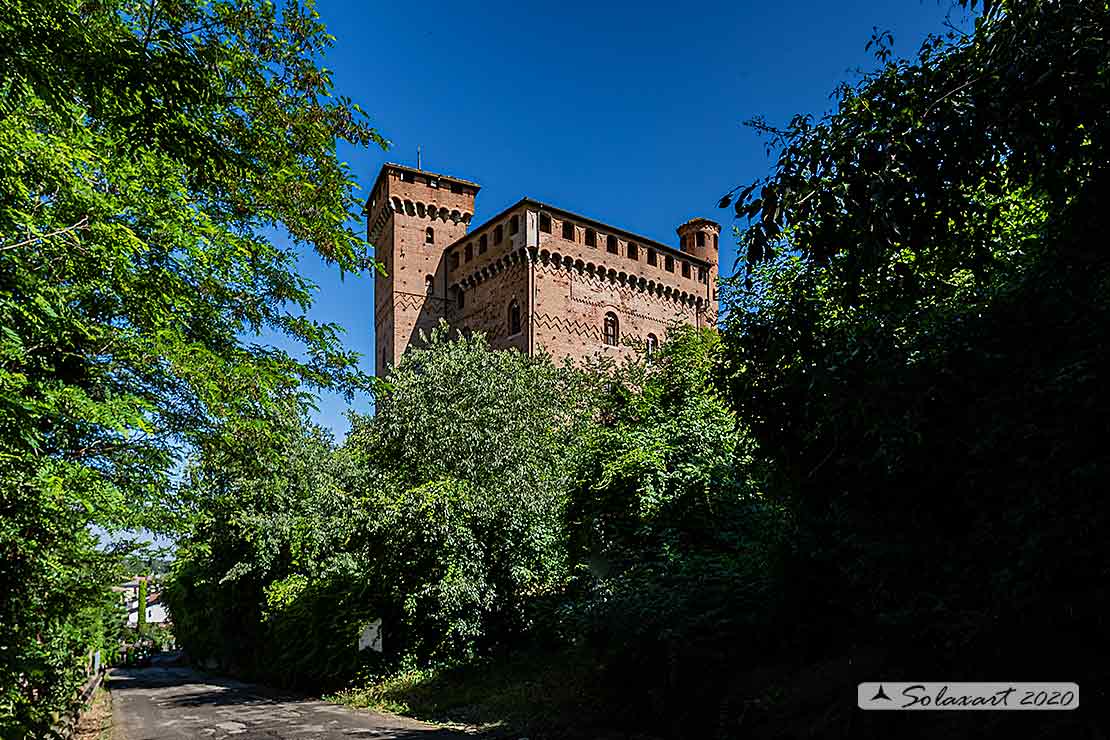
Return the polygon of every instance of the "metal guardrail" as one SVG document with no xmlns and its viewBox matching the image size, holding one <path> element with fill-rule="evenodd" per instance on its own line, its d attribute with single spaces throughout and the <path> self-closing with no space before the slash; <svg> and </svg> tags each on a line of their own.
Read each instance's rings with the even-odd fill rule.
<svg viewBox="0 0 1110 740">
<path fill-rule="evenodd" d="M 73 709 L 67 712 L 52 726 L 51 731 L 56 737 L 67 739 L 72 737 L 86 704 L 100 685 L 106 672 L 106 668 L 102 668 L 91 676 L 79 694 L 79 700 Z"/>
</svg>

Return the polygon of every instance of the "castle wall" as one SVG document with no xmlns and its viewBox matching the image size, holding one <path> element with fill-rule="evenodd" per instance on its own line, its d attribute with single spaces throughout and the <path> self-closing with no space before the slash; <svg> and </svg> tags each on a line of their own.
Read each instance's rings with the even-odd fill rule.
<svg viewBox="0 0 1110 740">
<path fill-rule="evenodd" d="M 713 297 L 708 288 L 709 279 L 715 271 L 715 266 L 679 250 L 625 236 L 616 231 L 606 231 L 582 225 L 574 220 L 551 215 L 551 232 L 538 232 L 538 247 L 564 258 L 569 257 L 574 261 L 582 260 L 584 267 L 591 264 L 598 268 L 603 266 L 606 271 L 613 270 L 618 277 L 642 279 L 651 285 L 662 285 L 674 291 L 709 300 Z M 573 241 L 563 238 L 563 223 L 569 224 L 574 230 Z M 594 231 L 596 247 L 587 245 L 587 229 Z M 614 238 L 616 252 L 610 251 L 609 236 Z M 700 279 L 699 266 L 703 270 L 705 282 Z M 688 274 L 684 275 L 683 263 L 688 266 Z M 544 211 L 534 211 L 537 217 Z M 649 261 L 653 254 L 655 265 Z"/>
<path fill-rule="evenodd" d="M 650 333 L 660 342 L 664 341 L 668 328 L 676 323 L 700 325 L 704 319 L 692 303 L 684 303 L 626 282 L 549 259 L 545 261 L 541 258 L 535 265 L 534 343 L 559 361 L 569 358 L 577 360 L 596 355 L 621 359 L 645 348 Z M 606 313 L 614 313 L 618 319 L 619 338 L 616 346 L 606 344 L 604 334 Z"/>
<path fill-rule="evenodd" d="M 619 359 L 643 349 L 651 335 L 660 343 L 673 325 L 711 326 L 716 320 L 717 239 L 720 226 L 706 219 L 694 219 L 680 226 L 681 250 L 526 198 L 468 234 L 477 184 L 396 165 L 385 165 L 368 202 L 368 235 L 390 274 L 376 278 L 375 330 L 379 349 L 376 364 L 380 375 L 410 346 L 444 319 L 456 330 L 485 333 L 492 348 L 548 353 L 556 360 L 579 360 L 598 354 Z M 615 345 L 606 336 L 606 315 L 616 316 L 620 334 Z M 511 332 L 510 307 L 515 300 L 520 309 L 520 332 Z"/>
<path fill-rule="evenodd" d="M 668 328 L 678 323 L 704 327 L 712 323 L 711 267 L 698 260 L 686 259 L 684 255 L 621 235 L 595 230 L 597 247 L 586 244 L 586 227 L 566 218 L 575 231 L 573 240 L 564 238 L 563 220 L 552 216 L 550 232 L 537 230 L 534 315 L 534 342 L 558 360 L 579 359 L 596 354 L 621 359 L 645 347 L 649 334 L 662 343 Z M 605 315 L 611 312 L 617 316 L 620 337 L 616 346 L 604 343 Z M 655 253 L 655 265 L 649 262 L 649 249 Z M 543 210 L 533 211 L 537 224 Z M 673 271 L 667 271 L 667 257 L 671 258 Z M 685 262 L 689 266 L 685 277 L 681 266 Z"/>
<path fill-rule="evenodd" d="M 449 311 L 448 321 L 455 327 L 467 331 L 484 333 L 493 349 L 517 349 L 523 352 L 529 352 L 528 310 L 529 302 L 529 277 L 532 267 L 524 252 L 517 252 L 507 255 L 482 279 L 465 291 L 464 307 L 460 310 L 455 303 Z M 520 332 L 509 334 L 509 308 L 513 300 L 517 301 L 520 312 Z"/>
<path fill-rule="evenodd" d="M 445 316 L 447 284 L 443 253 L 447 245 L 465 236 L 472 214 L 477 185 L 431 173 L 387 165 L 379 176 L 368 203 L 368 238 L 375 247 L 375 256 L 384 266 L 388 274 L 375 279 L 375 303 L 376 369 L 380 376 L 412 344 L 420 342 L 421 333 L 428 333 Z"/>
<path fill-rule="evenodd" d="M 384 264 L 385 274 L 375 271 L 374 292 L 375 304 L 374 308 L 375 334 L 375 362 L 376 374 L 383 375 L 387 366 L 395 362 L 397 356 L 395 344 L 396 332 L 395 327 L 393 279 L 388 263 L 391 252 L 387 245 L 391 245 L 393 238 L 393 229 L 391 220 L 382 226 L 381 237 L 378 243 L 386 247 L 377 249 L 376 259 Z"/>
<path fill-rule="evenodd" d="M 460 329 L 485 333 L 494 349 L 515 348 L 525 352 L 530 351 L 528 326 L 528 308 L 530 304 L 529 277 L 531 270 L 524 250 L 528 244 L 527 211 L 521 207 L 509 210 L 467 235 L 466 239 L 452 246 L 445 256 L 448 284 L 455 288 L 449 291 L 449 323 Z M 521 332 L 509 335 L 509 306 L 514 299 L 518 301 L 521 318 Z M 463 309 L 458 309 L 457 290 L 464 293 Z M 484 236 L 486 249 L 481 248 Z M 458 266 L 452 267 L 457 258 Z M 500 240 L 496 237 L 500 228 Z"/>
</svg>

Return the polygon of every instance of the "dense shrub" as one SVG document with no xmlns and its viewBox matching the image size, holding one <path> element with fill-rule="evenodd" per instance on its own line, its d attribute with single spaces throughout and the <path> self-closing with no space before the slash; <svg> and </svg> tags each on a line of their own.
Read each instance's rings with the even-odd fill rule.
<svg viewBox="0 0 1110 740">
<path fill-rule="evenodd" d="M 713 685 L 723 670 L 735 670 L 738 655 L 749 661 L 762 652 L 779 611 L 781 547 L 788 527 L 786 512 L 763 495 L 752 439 L 711 382 L 721 346 L 715 331 L 675 328 L 657 353 L 603 372 L 596 382 L 605 390 L 569 515 L 576 577 L 567 608 L 568 624 L 593 647 L 619 697 L 612 702 L 643 723 L 687 722 L 719 688 Z"/>
<path fill-rule="evenodd" d="M 580 392 L 581 374 L 556 367 L 548 358 L 490 350 L 482 337 L 452 339 L 437 331 L 426 346 L 407 352 L 377 396 L 377 414 L 355 419 L 347 443 L 337 451 L 317 432 L 301 425 L 259 438 L 266 448 L 251 447 L 250 437 L 236 436 L 234 454 L 213 453 L 190 472 L 189 498 L 197 504 L 196 524 L 176 564 L 170 600 L 183 645 L 198 659 L 213 656 L 227 665 L 287 683 L 332 684 L 350 676 L 373 655 L 357 656 L 355 642 L 364 623 L 383 620 L 384 667 L 404 661 L 455 662 L 525 632 L 535 620 L 535 604 L 563 588 L 568 575 L 564 511 L 584 432 L 591 420 L 589 395 Z"/>
<path fill-rule="evenodd" d="M 1106 3 L 1016 2 L 996 4 L 968 38 L 928 40 L 915 61 L 891 61 L 857 85 L 839 90 L 837 111 L 820 120 L 798 117 L 783 131 L 758 124 L 781 150 L 774 172 L 737 202 L 737 214 L 752 219 L 743 237 L 749 274 L 728 284 L 723 383 L 769 460 L 769 493 L 793 509 L 799 531 L 785 582 L 799 630 L 825 649 L 861 642 L 895 644 L 915 666 L 975 651 L 975 675 L 1004 675 L 1020 661 L 1037 674 L 1106 675 L 1082 645 L 1100 644 L 1106 632 L 1107 509 L 1102 482 L 1110 471 L 1098 441 L 1106 435 L 1110 396 L 1098 378 L 1109 365 L 1110 267 L 1103 247 L 1107 212 L 1096 204 L 1107 183 L 1110 48 L 1103 37 L 1110 15 Z M 1025 644 L 1024 634 L 1054 634 L 1051 650 Z"/>
<path fill-rule="evenodd" d="M 373 523 L 367 535 L 367 560 L 372 561 L 386 606 L 387 631 L 400 649 L 426 657 L 455 658 L 528 629 L 532 601 L 561 588 L 568 574 L 563 515 L 584 432 L 591 422 L 593 402 L 576 370 L 558 368 L 547 358 L 491 351 L 481 336 L 450 341 L 437 331 L 427 348 L 410 350 L 390 375 L 388 394 L 379 397 L 376 416 L 356 421 L 348 444 L 354 465 L 365 477 L 353 482 Z"/>
</svg>

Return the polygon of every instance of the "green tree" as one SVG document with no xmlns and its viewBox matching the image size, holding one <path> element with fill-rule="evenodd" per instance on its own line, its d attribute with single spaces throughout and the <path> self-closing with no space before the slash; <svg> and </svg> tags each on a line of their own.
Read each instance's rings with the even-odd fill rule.
<svg viewBox="0 0 1110 740">
<path fill-rule="evenodd" d="M 228 668 L 293 683 L 307 678 L 326 679 L 333 668 L 320 655 L 329 653 L 325 645 L 333 641 L 351 649 L 355 639 L 348 634 L 355 620 L 336 600 L 326 605 L 325 613 L 348 623 L 337 629 L 304 631 L 278 639 L 266 629 L 271 586 L 306 570 L 312 574 L 334 550 L 308 550 L 320 538 L 333 543 L 332 534 L 345 530 L 329 529 L 323 513 L 338 511 L 334 523 L 343 527 L 343 518 L 356 519 L 361 515 L 350 500 L 337 502 L 336 461 L 330 434 L 296 414 L 254 432 L 244 428 L 227 447 L 207 450 L 186 468 L 180 497 L 191 512 L 189 530 L 179 539 L 177 555 L 164 595 L 172 616 L 177 638 L 192 659 L 203 662 L 213 659 Z M 301 649 L 310 657 L 302 663 L 292 656 Z"/>
<path fill-rule="evenodd" d="M 784 130 L 755 122 L 780 152 L 773 173 L 740 193 L 735 212 L 750 221 L 740 237 L 749 274 L 729 285 L 725 379 L 735 404 L 771 461 L 772 491 L 795 510 L 800 531 L 788 582 L 797 614 L 821 614 L 821 629 L 849 640 L 874 640 L 877 625 L 894 626 L 931 661 L 958 645 L 1004 660 L 1006 642 L 1031 627 L 1071 636 L 1049 650 L 1024 650 L 1022 659 L 1075 670 L 1089 652 L 1080 646 L 1103 631 L 1107 514 L 1099 482 L 1110 472 L 1094 440 L 1102 437 L 1110 399 L 1096 378 L 1107 365 L 1110 269 L 1102 244 L 1108 221 L 1099 200 L 1110 182 L 1110 47 L 1104 42 L 1110 9 L 1105 3 L 1032 1 L 995 3 L 977 19 L 973 35 L 930 38 L 913 60 L 893 60 L 879 36 L 880 70 L 838 91 L 836 111 L 818 120 L 799 115 Z"/>
<path fill-rule="evenodd" d="M 450 339 L 442 328 L 423 346 L 408 350 L 376 394 L 376 415 L 356 418 L 346 444 L 336 451 L 305 427 L 253 437 L 238 435 L 233 454 L 203 456 L 188 474 L 188 499 L 197 509 L 192 532 L 182 545 L 168 593 L 178 635 L 188 652 L 288 684 L 334 685 L 350 678 L 363 660 L 354 647 L 363 623 L 383 619 L 387 665 L 408 658 L 424 663 L 458 661 L 529 631 L 564 586 L 568 575 L 564 512 L 585 430 L 592 422 L 593 401 L 578 371 L 558 368 L 548 358 L 491 350 L 483 337 Z"/>
<path fill-rule="evenodd" d="M 410 349 L 390 374 L 389 387 L 377 395 L 377 415 L 355 420 L 348 446 L 355 476 L 347 488 L 358 495 L 368 515 L 364 554 L 380 598 L 380 610 L 395 650 L 424 659 L 459 659 L 528 629 L 536 615 L 531 606 L 558 591 L 567 576 L 564 513 L 584 431 L 592 421 L 593 400 L 579 372 L 558 367 L 546 356 L 530 357 L 515 351 L 491 351 L 483 336 L 450 340 L 443 328 L 433 333 L 426 348 Z"/>
<path fill-rule="evenodd" d="M 357 388 L 370 384 L 339 340 L 338 329 L 307 318 L 313 288 L 295 269 L 298 250 L 311 249 L 348 272 L 370 264 L 356 222 L 360 205 L 354 181 L 336 153 L 337 139 L 355 145 L 384 144 L 356 104 L 334 95 L 329 72 L 318 63 L 331 41 L 311 6 L 299 2 L 116 0 L 15 0 L 0 18 L 0 592 L 0 733 L 7 737 L 40 736 L 51 712 L 66 704 L 80 675 L 81 655 L 91 639 L 79 614 L 99 603 L 109 581 L 90 524 L 105 530 L 170 527 L 177 508 L 169 497 L 169 473 L 185 453 L 230 445 L 228 420 L 257 431 L 306 402 L 302 388 Z M 305 347 L 306 361 L 251 340 L 264 331 L 286 335 Z"/>
<path fill-rule="evenodd" d="M 146 577 L 141 577 L 139 581 L 137 600 L 137 633 L 140 638 L 146 637 L 148 632 L 147 627 L 147 619 L 146 608 L 148 596 L 148 582 Z"/>
<path fill-rule="evenodd" d="M 693 734 L 704 728 L 706 708 L 725 686 L 720 677 L 754 661 L 765 651 L 780 613 L 781 576 L 779 563 L 787 524 L 783 508 L 763 496 L 756 448 L 750 434 L 713 383 L 722 345 L 715 329 L 672 328 L 658 352 L 617 367 L 598 368 L 599 423 L 591 429 L 568 515 L 575 579 L 568 608 L 572 633 L 585 637 L 606 672 L 605 684 L 614 687 L 608 702 L 632 726 L 685 726 Z"/>
</svg>

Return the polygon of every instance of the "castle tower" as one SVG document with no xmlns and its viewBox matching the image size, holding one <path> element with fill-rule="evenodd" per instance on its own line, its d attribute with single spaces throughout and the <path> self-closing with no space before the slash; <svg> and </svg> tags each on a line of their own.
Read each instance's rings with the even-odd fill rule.
<svg viewBox="0 0 1110 740">
<path fill-rule="evenodd" d="M 711 311 L 712 315 L 705 314 L 705 318 L 708 324 L 714 323 L 716 319 L 718 264 L 719 266 L 719 236 L 721 229 L 720 224 L 705 218 L 698 217 L 690 220 L 677 227 L 681 251 L 709 263 L 709 274 L 704 282 L 706 286 L 706 301 L 707 311 Z"/>
<path fill-rule="evenodd" d="M 368 241 L 374 246 L 376 259 L 383 265 L 386 274 L 375 275 L 375 306 L 376 374 L 383 377 L 410 344 L 418 342 L 421 331 L 428 332 L 444 317 L 447 286 L 446 266 L 443 257 L 445 247 L 465 235 L 474 213 L 474 201 L 480 186 L 468 181 L 387 162 L 382 168 L 366 205 Z"/>
</svg>

